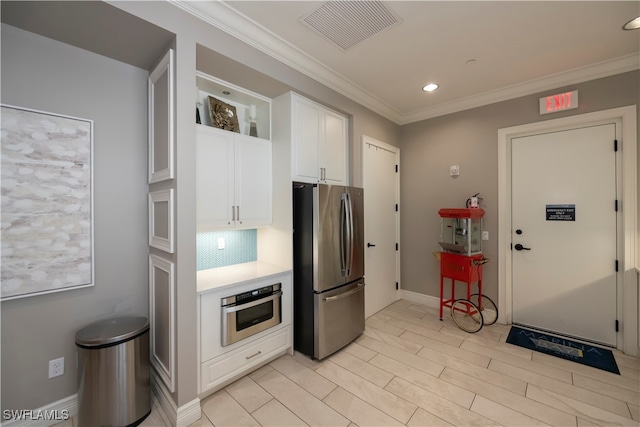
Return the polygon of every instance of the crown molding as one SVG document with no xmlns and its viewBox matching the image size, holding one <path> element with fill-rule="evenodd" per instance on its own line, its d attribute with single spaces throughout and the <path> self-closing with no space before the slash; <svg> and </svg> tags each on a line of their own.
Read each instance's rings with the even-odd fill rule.
<svg viewBox="0 0 640 427">
<path fill-rule="evenodd" d="M 402 113 L 345 77 L 341 75 L 234 9 L 223 1 L 168 0 L 178 7 L 292 68 L 347 97 L 399 125 L 403 125 L 461 111 L 586 81 L 640 69 L 640 55 L 634 54 L 513 85 L 412 112 Z"/>
<path fill-rule="evenodd" d="M 634 54 L 621 57 L 556 74 L 508 86 L 492 91 L 482 93 L 417 111 L 412 113 L 404 114 L 398 124 L 402 125 L 495 103 L 533 94 L 570 85 L 640 69 L 640 54 Z"/>
<path fill-rule="evenodd" d="M 168 0 L 174 5 L 212 25 L 292 68 L 334 90 L 396 123 L 400 121 L 403 114 L 351 81 L 266 29 L 256 22 L 247 17 L 221 1 Z"/>
</svg>

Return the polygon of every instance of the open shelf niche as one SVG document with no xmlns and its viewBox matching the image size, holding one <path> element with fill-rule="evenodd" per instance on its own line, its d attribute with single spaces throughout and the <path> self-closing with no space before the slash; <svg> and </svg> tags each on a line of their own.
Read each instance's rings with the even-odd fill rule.
<svg viewBox="0 0 640 427">
<path fill-rule="evenodd" d="M 199 71 L 196 71 L 197 98 L 197 107 L 199 110 L 202 125 L 211 126 L 211 122 L 209 106 L 209 95 L 235 107 L 239 125 L 240 133 L 246 135 L 250 135 L 250 122 L 249 120 L 252 110 L 255 109 L 255 117 L 257 129 L 257 136 L 264 139 L 271 140 L 271 100 L 268 98 Z"/>
</svg>

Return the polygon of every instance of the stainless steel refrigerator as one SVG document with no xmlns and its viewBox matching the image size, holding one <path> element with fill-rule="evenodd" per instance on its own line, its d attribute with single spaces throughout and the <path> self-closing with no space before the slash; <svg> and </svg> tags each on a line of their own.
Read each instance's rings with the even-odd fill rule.
<svg viewBox="0 0 640 427">
<path fill-rule="evenodd" d="M 322 359 L 350 343 L 364 331 L 364 242 L 363 189 L 353 187 L 300 183 L 293 182 L 293 229 L 294 349 L 315 359 Z"/>
</svg>

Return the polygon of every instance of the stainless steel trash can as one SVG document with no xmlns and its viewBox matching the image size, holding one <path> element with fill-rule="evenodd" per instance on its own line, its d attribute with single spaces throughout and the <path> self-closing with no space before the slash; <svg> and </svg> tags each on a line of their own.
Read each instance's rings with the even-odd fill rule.
<svg viewBox="0 0 640 427">
<path fill-rule="evenodd" d="M 149 338 L 149 321 L 143 317 L 122 317 L 96 322 L 76 332 L 76 345 L 78 349 L 78 420 L 80 427 L 107 426 L 137 426 L 151 413 Z"/>
</svg>

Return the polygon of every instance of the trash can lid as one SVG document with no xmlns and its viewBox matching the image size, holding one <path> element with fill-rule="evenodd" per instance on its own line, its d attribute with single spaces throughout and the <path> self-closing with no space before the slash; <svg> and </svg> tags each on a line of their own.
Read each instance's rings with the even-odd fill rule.
<svg viewBox="0 0 640 427">
<path fill-rule="evenodd" d="M 85 327 L 76 333 L 76 344 L 89 347 L 113 344 L 125 341 L 142 333 L 149 329 L 149 323 L 146 317 L 121 317 L 119 318 L 108 319 L 96 322 Z"/>
</svg>

